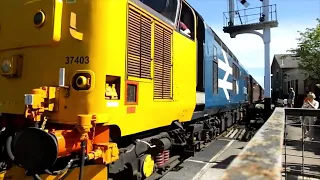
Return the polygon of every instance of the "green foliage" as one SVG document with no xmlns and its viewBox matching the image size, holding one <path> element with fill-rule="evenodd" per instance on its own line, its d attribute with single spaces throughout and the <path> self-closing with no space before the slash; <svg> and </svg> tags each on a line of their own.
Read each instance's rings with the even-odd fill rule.
<svg viewBox="0 0 320 180">
<path fill-rule="evenodd" d="M 305 32 L 302 32 L 298 31 L 300 35 L 301 36 L 297 39 L 298 41 L 298 46 L 295 48 L 288 50 L 290 52 L 294 54 L 298 57 L 299 60 L 298 65 L 299 63 L 299 68 L 306 71 L 311 77 L 318 79 L 320 79 L 320 18 L 318 18 L 317 21 L 317 26 L 314 28 L 306 28 Z"/>
</svg>

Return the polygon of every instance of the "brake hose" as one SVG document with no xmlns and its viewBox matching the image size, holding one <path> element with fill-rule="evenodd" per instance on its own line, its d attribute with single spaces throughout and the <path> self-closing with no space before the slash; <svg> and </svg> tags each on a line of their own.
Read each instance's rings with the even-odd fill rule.
<svg viewBox="0 0 320 180">
<path fill-rule="evenodd" d="M 83 180 L 84 172 L 83 167 L 84 169 L 84 164 L 86 159 L 85 155 L 86 145 L 86 140 L 82 140 L 84 141 L 81 141 L 81 157 L 80 161 L 81 159 L 80 165 L 79 180 Z"/>
</svg>

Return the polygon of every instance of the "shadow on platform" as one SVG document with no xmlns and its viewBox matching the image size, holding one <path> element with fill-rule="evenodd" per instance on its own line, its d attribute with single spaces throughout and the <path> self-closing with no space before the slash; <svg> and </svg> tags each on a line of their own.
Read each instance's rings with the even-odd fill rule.
<svg viewBox="0 0 320 180">
<path fill-rule="evenodd" d="M 236 157 L 238 156 L 236 155 L 232 155 L 227 158 L 221 161 L 217 161 L 215 162 L 216 164 L 210 167 L 213 168 L 222 169 L 226 169 L 235 158 Z"/>
<path fill-rule="evenodd" d="M 320 172 L 319 174 L 320 166 L 318 165 L 304 165 L 304 168 L 303 168 L 302 164 L 298 163 L 287 163 L 287 176 L 289 180 L 299 179 L 297 178 L 300 176 L 304 176 L 306 180 L 307 179 L 306 177 L 318 179 L 320 179 Z M 302 167 L 304 170 L 305 171 L 302 171 Z M 282 176 L 285 177 L 285 175 Z"/>
<path fill-rule="evenodd" d="M 303 142 L 304 144 L 304 148 L 302 145 L 302 141 L 300 140 L 287 140 L 287 146 L 293 147 L 290 149 L 292 150 L 301 151 L 302 153 L 302 150 L 313 153 L 316 155 L 320 155 L 320 144 L 316 142 L 309 141 L 305 141 Z M 314 139 L 317 141 L 319 140 Z"/>
</svg>

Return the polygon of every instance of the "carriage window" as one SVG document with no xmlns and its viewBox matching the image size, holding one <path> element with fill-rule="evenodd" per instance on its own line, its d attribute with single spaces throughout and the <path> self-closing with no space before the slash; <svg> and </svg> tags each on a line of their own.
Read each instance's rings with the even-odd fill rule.
<svg viewBox="0 0 320 180">
<path fill-rule="evenodd" d="M 141 0 L 141 2 L 145 4 L 151 8 L 164 16 L 173 22 L 175 22 L 176 13 L 177 9 L 177 0 Z"/>
<path fill-rule="evenodd" d="M 238 67 L 233 63 L 232 70 L 233 68 L 233 75 L 235 79 L 239 79 L 240 75 L 240 72 Z"/>
<path fill-rule="evenodd" d="M 218 65 L 217 54 L 217 50 L 216 46 L 213 46 L 213 92 L 214 94 L 218 94 Z"/>
<path fill-rule="evenodd" d="M 213 53 L 213 60 L 216 61 L 217 61 L 217 50 L 216 46 L 214 46 Z"/>
<path fill-rule="evenodd" d="M 213 61 L 213 94 L 218 94 L 218 63 L 217 61 Z"/>
</svg>

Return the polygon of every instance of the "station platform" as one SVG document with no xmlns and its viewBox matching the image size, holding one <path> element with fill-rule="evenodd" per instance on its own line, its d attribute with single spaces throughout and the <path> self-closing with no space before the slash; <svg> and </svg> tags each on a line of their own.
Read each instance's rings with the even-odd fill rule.
<svg viewBox="0 0 320 180">
<path fill-rule="evenodd" d="M 299 117 L 290 118 L 290 116 L 287 120 L 286 124 L 287 133 L 285 146 L 283 146 L 283 155 L 282 159 L 284 170 L 286 167 L 286 173 L 285 173 L 285 169 L 282 175 L 282 180 L 286 179 L 285 175 L 287 173 L 287 179 L 292 180 L 298 179 L 311 180 L 320 179 L 320 129 L 319 124 L 320 126 L 320 121 L 318 120 L 315 125 L 318 125 L 318 127 L 315 127 L 314 137 L 314 141 L 310 141 L 309 138 L 305 138 L 302 142 L 302 129 L 300 123 L 301 123 Z"/>
<path fill-rule="evenodd" d="M 239 153 L 242 149 L 242 148 L 246 146 L 247 142 L 240 142 L 240 141 L 222 137 L 214 141 L 201 151 L 195 154 L 195 156 L 191 157 L 183 162 L 175 171 L 171 171 L 161 178 L 161 180 L 219 180 L 227 167 L 232 161 Z"/>
<path fill-rule="evenodd" d="M 218 138 L 212 142 L 205 148 L 193 156 L 186 160 L 176 168 L 165 175 L 161 180 L 213 180 L 228 179 L 232 180 L 245 179 L 265 178 L 289 180 L 300 180 L 298 179 L 311 180 L 320 179 L 320 110 L 294 109 L 289 109 L 277 108 L 271 116 L 258 131 L 254 137 L 249 142 L 245 142 L 223 137 Z M 317 116 L 319 120 L 315 123 L 314 134 L 314 139 L 307 138 L 303 138 L 302 124 L 299 115 L 301 116 Z M 294 119 L 287 114 L 295 114 Z M 254 167 L 260 167 L 253 170 Z"/>
</svg>

